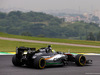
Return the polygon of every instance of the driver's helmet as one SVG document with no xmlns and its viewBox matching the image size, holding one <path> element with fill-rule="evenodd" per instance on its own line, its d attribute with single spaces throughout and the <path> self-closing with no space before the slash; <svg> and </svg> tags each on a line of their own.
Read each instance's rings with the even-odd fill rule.
<svg viewBox="0 0 100 75">
<path fill-rule="evenodd" d="M 56 51 L 54 50 L 52 50 L 52 53 L 56 53 Z"/>
<path fill-rule="evenodd" d="M 52 50 L 51 45 L 47 45 L 49 46 L 46 48 L 46 52 L 48 53 L 53 51 Z"/>
<path fill-rule="evenodd" d="M 48 49 L 51 50 L 52 50 L 51 45 L 48 45 Z"/>
<path fill-rule="evenodd" d="M 48 45 L 48 48 L 52 47 L 50 46 L 52 45 Z"/>
</svg>

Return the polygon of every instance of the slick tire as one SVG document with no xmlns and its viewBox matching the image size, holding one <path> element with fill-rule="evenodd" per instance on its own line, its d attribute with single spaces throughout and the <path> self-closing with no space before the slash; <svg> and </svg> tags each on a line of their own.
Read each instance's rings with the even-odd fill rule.
<svg viewBox="0 0 100 75">
<path fill-rule="evenodd" d="M 83 55 L 79 55 L 81 54 L 77 55 L 75 58 L 75 61 L 76 65 L 80 66 L 84 66 L 86 63 L 86 57 Z"/>
<path fill-rule="evenodd" d="M 42 57 L 38 57 L 34 59 L 34 67 L 38 69 L 42 69 L 45 68 L 46 64 L 46 62 L 44 58 Z"/>
<path fill-rule="evenodd" d="M 15 54 L 12 58 L 12 62 L 14 66 L 22 66 L 24 64 L 20 61 L 19 57 L 18 59 L 16 55 Z"/>
</svg>

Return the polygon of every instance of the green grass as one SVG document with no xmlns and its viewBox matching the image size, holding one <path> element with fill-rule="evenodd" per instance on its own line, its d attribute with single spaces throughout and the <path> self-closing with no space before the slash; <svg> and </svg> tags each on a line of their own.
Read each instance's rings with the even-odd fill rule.
<svg viewBox="0 0 100 75">
<path fill-rule="evenodd" d="M 16 47 L 24 46 L 27 47 L 36 47 L 34 48 L 38 49 L 42 47 L 47 47 L 48 44 L 45 44 L 33 43 L 22 42 L 12 41 L 4 40 L 0 40 L 0 52 L 5 52 L 12 51 L 16 51 Z M 57 51 L 68 52 L 69 48 L 71 52 L 74 53 L 100 53 L 100 48 L 96 48 L 82 47 L 69 46 L 59 45 L 53 45 L 52 48 Z"/>
<path fill-rule="evenodd" d="M 4 33 L 0 33 L 0 37 L 16 38 L 23 39 L 33 40 L 46 41 L 56 42 L 67 43 L 78 44 L 93 45 L 100 46 L 100 42 L 96 41 L 89 41 L 75 40 L 62 39 L 54 38 L 47 38 L 33 37 L 25 36 L 13 35 Z M 16 51 L 16 47 L 24 46 L 27 47 L 34 47 L 38 49 L 42 47 L 45 47 L 49 44 L 44 44 L 34 43 L 20 42 L 14 41 L 0 40 L 0 52 L 1 52 Z M 68 52 L 68 50 L 69 50 L 74 53 L 100 53 L 100 48 L 96 48 L 82 47 L 71 46 L 59 45 L 54 45 L 51 47 L 57 51 Z"/>
<path fill-rule="evenodd" d="M 100 46 L 100 41 L 87 41 L 83 40 L 85 41 L 81 40 L 74 40 L 64 39 L 52 38 L 48 38 L 34 37 L 25 36 L 13 35 L 4 33 L 0 33 L 0 37 L 4 37 L 13 38 L 25 39 L 30 40 L 34 40 L 45 41 L 56 42 L 65 43 L 78 44 L 89 45 Z"/>
</svg>

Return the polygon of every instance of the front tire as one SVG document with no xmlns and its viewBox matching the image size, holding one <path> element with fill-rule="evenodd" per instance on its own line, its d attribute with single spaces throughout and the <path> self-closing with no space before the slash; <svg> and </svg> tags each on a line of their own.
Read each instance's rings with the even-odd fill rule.
<svg viewBox="0 0 100 75">
<path fill-rule="evenodd" d="M 15 54 L 12 58 L 12 62 L 14 66 L 22 66 L 23 64 L 20 60 Z"/>
<path fill-rule="evenodd" d="M 34 59 L 34 67 L 38 69 L 42 69 L 45 68 L 46 64 L 46 62 L 44 58 L 42 57 L 38 57 Z"/>
<path fill-rule="evenodd" d="M 75 61 L 76 65 L 80 66 L 84 66 L 86 63 L 86 57 L 83 55 L 79 55 L 81 54 L 77 55 L 75 58 Z"/>
</svg>

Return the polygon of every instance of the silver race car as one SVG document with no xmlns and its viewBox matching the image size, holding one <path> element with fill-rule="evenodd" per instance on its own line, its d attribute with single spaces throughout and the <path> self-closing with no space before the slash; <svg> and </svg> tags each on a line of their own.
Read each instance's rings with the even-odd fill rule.
<svg viewBox="0 0 100 75">
<path fill-rule="evenodd" d="M 45 68 L 47 66 L 60 65 L 65 66 L 63 65 L 68 65 L 69 60 L 71 62 L 75 62 L 76 64 L 76 65 L 80 66 L 84 66 L 86 64 L 92 63 L 92 60 L 86 60 L 86 57 L 85 56 L 80 54 L 76 55 L 70 54 L 72 53 L 57 52 L 54 50 L 52 50 L 51 45 L 48 45 L 48 47 L 38 49 L 37 51 L 36 48 L 21 47 L 17 48 L 16 49 L 16 54 L 12 57 L 12 61 L 13 65 L 17 66 L 21 66 L 25 65 L 27 66 L 36 68 L 41 69 Z"/>
</svg>

